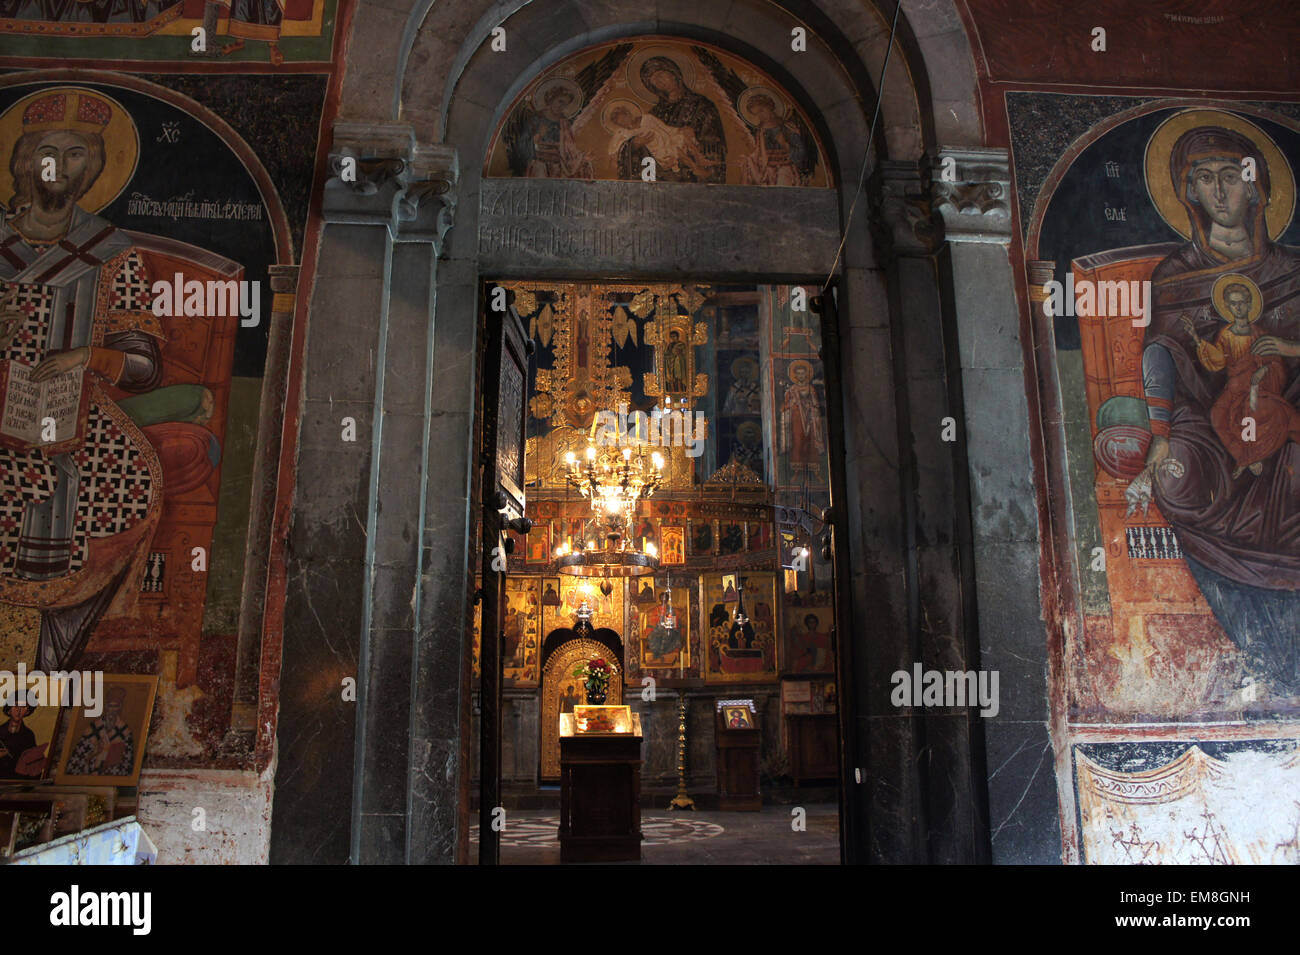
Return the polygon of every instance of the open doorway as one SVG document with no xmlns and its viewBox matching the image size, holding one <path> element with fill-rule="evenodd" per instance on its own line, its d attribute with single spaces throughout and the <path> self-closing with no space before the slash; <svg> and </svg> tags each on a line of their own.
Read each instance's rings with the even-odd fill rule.
<svg viewBox="0 0 1300 955">
<path fill-rule="evenodd" d="M 584 667 L 599 659 L 607 670 L 603 704 L 627 706 L 641 728 L 639 787 L 643 862 L 838 862 L 840 682 L 836 670 L 836 609 L 825 510 L 830 502 L 830 433 L 814 286 L 698 282 L 664 283 L 564 282 L 500 281 L 531 342 L 524 413 L 526 514 L 534 526 L 508 553 L 501 626 L 503 863 L 559 862 L 561 722 L 591 700 Z M 646 560 L 635 572 L 574 566 L 572 555 L 606 550 L 609 525 L 599 485 L 626 486 L 634 463 L 652 477 L 628 511 L 616 547 Z M 476 612 L 472 668 L 478 692 L 482 620 Z"/>
</svg>

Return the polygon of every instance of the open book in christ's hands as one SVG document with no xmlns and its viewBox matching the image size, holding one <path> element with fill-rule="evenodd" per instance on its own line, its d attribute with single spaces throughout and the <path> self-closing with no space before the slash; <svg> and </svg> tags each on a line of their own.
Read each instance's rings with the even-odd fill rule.
<svg viewBox="0 0 1300 955">
<path fill-rule="evenodd" d="M 41 382 L 30 380 L 34 367 L 19 360 L 0 360 L 0 445 L 22 451 L 38 449 L 50 454 L 74 450 L 83 444 L 88 401 L 87 391 L 84 385 L 84 370 L 79 366 Z"/>
</svg>

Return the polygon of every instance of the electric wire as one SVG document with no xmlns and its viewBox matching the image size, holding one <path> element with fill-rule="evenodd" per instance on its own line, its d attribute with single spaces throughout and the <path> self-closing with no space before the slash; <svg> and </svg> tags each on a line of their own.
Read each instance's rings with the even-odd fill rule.
<svg viewBox="0 0 1300 955">
<path fill-rule="evenodd" d="M 864 189 L 871 158 L 871 150 L 880 113 L 886 76 L 894 43 L 898 17 L 902 4 L 902 0 L 897 0 L 891 26 L 887 47 L 877 88 L 876 102 L 870 126 L 864 160 L 857 187 L 845 222 L 843 234 L 838 246 L 828 277 L 822 288 L 823 294 L 829 289 L 846 243 L 856 207 Z"/>
</svg>

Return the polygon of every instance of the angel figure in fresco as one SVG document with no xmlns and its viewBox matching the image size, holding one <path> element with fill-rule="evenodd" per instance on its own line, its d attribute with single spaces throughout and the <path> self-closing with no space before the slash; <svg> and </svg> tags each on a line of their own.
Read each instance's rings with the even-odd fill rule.
<svg viewBox="0 0 1300 955">
<path fill-rule="evenodd" d="M 576 76 L 551 76 L 545 79 L 514 110 L 503 128 L 502 137 L 511 174 L 518 177 L 592 179 L 594 175 L 591 156 L 577 145 L 576 135 L 595 108 L 593 103 L 598 93 L 632 49 L 632 43 L 616 44 L 598 60 L 577 72 Z"/>
<path fill-rule="evenodd" d="M 522 165 L 522 175 L 533 178 L 594 178 L 590 156 L 576 146 L 571 120 L 581 107 L 580 92 L 572 81 L 557 78 L 543 83 L 532 98 L 537 108 L 518 118 L 508 144 Z"/>
<path fill-rule="evenodd" d="M 780 452 L 788 455 L 792 475 L 819 479 L 821 474 L 821 461 L 826 452 L 825 433 L 818 394 L 812 382 L 813 372 L 811 364 L 805 360 L 799 359 L 792 362 L 787 373 L 789 382 L 783 397 L 780 421 Z"/>
<path fill-rule="evenodd" d="M 1269 222 L 1270 201 L 1294 188 L 1294 179 L 1279 151 L 1257 126 L 1224 113 L 1222 121 L 1185 126 L 1169 150 L 1168 179 L 1160 183 L 1153 172 L 1148 188 L 1168 221 L 1180 208 L 1189 225 L 1189 240 L 1157 265 L 1152 275 L 1156 301 L 1143 340 L 1143 383 L 1152 436 L 1144 469 L 1125 491 L 1131 508 L 1153 499 L 1174 529 L 1188 567 L 1223 630 L 1242 651 L 1243 666 L 1281 696 L 1300 692 L 1300 444 L 1277 437 L 1294 422 L 1291 411 L 1300 395 L 1300 333 L 1294 301 L 1300 293 L 1300 251 L 1274 242 L 1289 222 Z M 1240 450 L 1216 421 L 1216 405 L 1225 396 L 1235 415 L 1254 400 L 1259 448 Z M 1244 323 L 1237 311 L 1245 310 L 1250 334 L 1192 326 L 1196 338 L 1189 337 L 1185 313 L 1208 315 L 1217 298 L 1237 329 Z M 1243 166 L 1254 167 L 1254 180 L 1243 177 Z"/>
<path fill-rule="evenodd" d="M 807 184 L 816 162 L 816 150 L 807 131 L 791 115 L 779 114 L 776 95 L 757 87 L 740 97 L 738 108 L 744 118 L 754 127 L 755 149 L 743 162 L 743 183 L 749 185 L 802 186 Z"/>
<path fill-rule="evenodd" d="M 1228 323 L 1210 340 L 1200 338 L 1193 317 L 1184 313 L 1179 322 L 1192 340 L 1201 366 L 1210 372 L 1227 371 L 1227 383 L 1210 409 L 1213 429 L 1237 465 L 1231 476 L 1235 480 L 1248 468 L 1254 476 L 1262 474 L 1264 461 L 1288 441 L 1300 442 L 1300 412 L 1281 396 L 1286 370 L 1281 356 L 1256 354 L 1252 347 L 1263 335 L 1252 325 L 1262 314 L 1262 297 L 1259 288 L 1247 277 L 1228 273 L 1217 280 L 1212 294 L 1216 312 Z"/>
</svg>

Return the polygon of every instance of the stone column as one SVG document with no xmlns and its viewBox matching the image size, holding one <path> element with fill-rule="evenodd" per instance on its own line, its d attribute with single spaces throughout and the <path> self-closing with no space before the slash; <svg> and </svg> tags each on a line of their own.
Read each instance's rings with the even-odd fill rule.
<svg viewBox="0 0 1300 955">
<path fill-rule="evenodd" d="M 290 360 L 292 325 L 300 266 L 292 264 L 269 265 L 269 279 L 273 296 L 259 412 L 257 449 L 254 456 L 250 508 L 249 535 L 245 550 L 244 591 L 239 617 L 231 724 L 224 747 L 232 753 L 250 751 L 255 747 L 261 690 L 262 638 L 271 532 L 274 522 L 275 488 L 279 470 L 286 391 Z"/>
<path fill-rule="evenodd" d="M 437 256 L 453 213 L 457 170 L 454 149 L 417 144 L 409 125 L 336 123 L 322 208 L 325 219 L 309 321 L 293 531 L 290 540 L 277 779 L 272 828 L 272 862 L 404 862 L 410 855 L 411 732 L 419 590 L 424 469 L 431 376 L 433 287 Z M 355 679 L 355 700 L 344 692 L 347 677 Z"/>
<path fill-rule="evenodd" d="M 1006 149 L 941 149 L 939 162 L 954 172 L 952 179 L 935 181 L 933 206 L 942 219 L 947 240 L 945 264 L 952 286 L 960 358 L 965 452 L 967 456 L 981 669 L 999 672 L 999 709 L 996 716 L 982 720 L 987 749 L 989 818 L 993 863 L 1060 863 L 1061 848 L 1052 746 L 1049 734 L 1048 637 L 1041 615 L 1039 525 L 1030 442 L 1031 422 L 1021 325 L 1008 249 L 1011 237 L 1009 162 Z"/>
<path fill-rule="evenodd" d="M 955 442 L 944 439 L 949 417 L 960 414 L 960 375 L 951 317 L 946 314 L 942 274 L 942 230 L 931 208 L 931 175 L 927 161 L 881 161 L 873 175 L 873 240 L 886 276 L 897 448 L 895 498 L 900 519 L 896 544 L 902 588 L 895 625 L 871 636 L 867 686 L 871 726 L 872 828 L 871 859 L 884 862 L 964 863 L 985 861 L 987 845 L 979 725 L 969 708 L 896 706 L 893 674 L 901 670 L 911 678 L 917 663 L 925 670 L 960 671 L 977 667 L 973 617 L 965 603 L 973 585 L 969 556 L 969 516 L 964 500 L 965 463 Z"/>
</svg>

